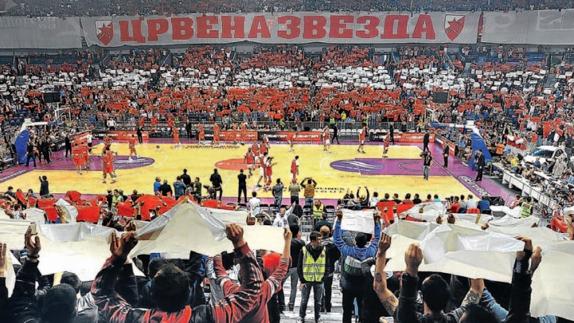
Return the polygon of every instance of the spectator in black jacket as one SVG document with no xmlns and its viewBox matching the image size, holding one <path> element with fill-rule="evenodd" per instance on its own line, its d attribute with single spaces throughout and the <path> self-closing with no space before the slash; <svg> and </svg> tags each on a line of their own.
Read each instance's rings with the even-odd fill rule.
<svg viewBox="0 0 574 323">
<path fill-rule="evenodd" d="M 416 308 L 416 304 L 418 280 L 418 270 L 423 258 L 422 251 L 419 246 L 415 244 L 411 244 L 405 253 L 406 269 L 401 278 L 402 282 L 400 290 L 399 302 L 397 312 L 397 317 L 399 321 L 404 323 L 425 322 L 438 322 L 451 323 L 460 322 L 470 304 L 478 304 L 482 295 L 484 288 L 484 281 L 481 279 L 472 279 L 469 290 L 460 307 L 448 313 L 444 313 L 450 298 L 450 292 L 448 284 L 439 274 L 433 274 L 428 277 L 422 282 L 421 287 L 422 295 L 423 299 L 424 313 L 417 312 Z"/>
<path fill-rule="evenodd" d="M 305 246 L 305 242 L 301 238 L 301 234 L 299 225 L 290 225 L 290 229 L 292 233 L 291 248 L 290 247 L 291 258 L 291 262 L 289 270 L 287 276 L 290 280 L 291 284 L 291 288 L 289 298 L 288 307 L 289 311 L 293 311 L 294 309 L 295 302 L 298 284 L 299 280 L 297 267 L 298 267 L 300 252 L 301 254 L 301 249 Z"/>
<path fill-rule="evenodd" d="M 210 182 L 212 183 L 212 187 L 215 192 L 216 199 L 217 198 L 217 194 L 219 191 L 219 197 L 218 199 L 221 200 L 222 198 L 222 182 L 223 182 L 221 177 L 216 168 L 214 171 L 212 175 L 210 177 Z"/>
<path fill-rule="evenodd" d="M 339 251 L 333 242 L 331 236 L 331 229 L 328 225 L 324 225 L 319 229 L 322 237 L 321 243 L 324 248 L 326 248 L 326 254 L 328 260 L 325 273 L 324 284 L 324 292 L 322 305 L 323 305 L 322 312 L 331 312 L 332 305 L 331 301 L 332 291 L 333 278 L 335 269 L 335 263 L 341 256 Z"/>
<path fill-rule="evenodd" d="M 48 180 L 46 175 L 39 177 L 40 183 L 40 191 L 39 193 L 41 197 L 44 197 L 50 194 L 49 191 L 49 184 Z"/>
<path fill-rule="evenodd" d="M 172 189 L 167 180 L 164 180 L 163 184 L 160 187 L 160 191 L 162 196 L 172 196 L 173 194 L 173 193 Z"/>
<path fill-rule="evenodd" d="M 191 178 L 189 174 L 187 174 L 187 169 L 183 169 L 183 174 L 181 175 L 180 176 L 182 180 L 186 187 L 190 187 L 192 182 Z"/>
</svg>

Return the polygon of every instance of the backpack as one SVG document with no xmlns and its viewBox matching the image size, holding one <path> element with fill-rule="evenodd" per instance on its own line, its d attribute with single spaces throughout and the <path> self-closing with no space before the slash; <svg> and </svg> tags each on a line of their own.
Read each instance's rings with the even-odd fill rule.
<svg viewBox="0 0 574 323">
<path fill-rule="evenodd" d="M 362 276 L 362 268 L 361 266 L 362 262 L 355 258 L 348 256 L 346 258 L 345 256 L 342 266 L 342 270 L 343 274 L 345 274 L 349 276 L 358 277 Z"/>
</svg>

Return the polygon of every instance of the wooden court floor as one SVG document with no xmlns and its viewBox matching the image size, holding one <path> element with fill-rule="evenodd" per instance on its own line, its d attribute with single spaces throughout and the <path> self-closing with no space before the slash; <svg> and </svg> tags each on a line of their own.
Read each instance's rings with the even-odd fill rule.
<svg viewBox="0 0 574 323">
<path fill-rule="evenodd" d="M 422 200 L 428 194 L 437 194 L 441 197 L 471 193 L 457 179 L 452 176 L 435 160 L 429 181 L 425 181 L 422 176 L 422 161 L 420 157 L 420 148 L 416 146 L 391 146 L 387 158 L 382 159 L 382 147 L 371 145 L 365 147 L 366 154 L 361 154 L 356 151 L 357 145 L 333 145 L 330 152 L 324 152 L 321 145 L 297 145 L 294 152 L 289 152 L 287 145 L 276 144 L 271 146 L 270 153 L 277 164 L 273 169 L 273 181 L 279 177 L 288 187 L 291 161 L 295 155 L 300 155 L 300 180 L 306 177 L 313 177 L 318 182 L 317 198 L 340 199 L 348 188 L 355 192 L 359 186 L 367 186 L 371 192 L 378 192 L 381 197 L 386 193 L 397 193 L 402 197 L 407 193 L 420 193 Z M 107 189 L 119 188 L 128 193 L 135 189 L 142 193 L 153 193 L 153 183 L 156 175 L 172 183 L 185 167 L 192 178 L 199 177 L 202 183 L 208 184 L 210 175 L 217 164 L 223 179 L 223 192 L 225 197 L 235 197 L 237 193 L 237 170 L 245 166 L 240 163 L 248 146 L 236 145 L 213 147 L 194 145 L 184 145 L 179 147 L 169 144 L 138 144 L 137 149 L 140 159 L 131 162 L 127 160 L 128 144 L 114 143 L 111 150 L 118 152 L 117 169 L 118 178 L 116 184 L 103 184 L 97 156 L 92 160 L 92 171 L 85 172 L 81 175 L 74 171 L 70 160 L 60 160 L 49 166 L 43 166 L 36 169 L 22 167 L 22 174 L 0 183 L 0 191 L 5 191 L 8 186 L 25 189 L 32 188 L 36 192 L 39 188 L 38 176 L 44 175 L 48 176 L 51 193 L 64 193 L 69 190 L 76 190 L 88 194 L 104 194 Z M 248 181 L 248 194 L 254 189 L 259 172 L 255 171 L 253 176 Z M 258 194 L 263 197 L 270 197 L 271 193 L 259 189 Z M 95 146 L 94 152 L 99 153 L 102 146 Z M 288 192 L 284 192 L 284 198 L 288 198 Z"/>
</svg>

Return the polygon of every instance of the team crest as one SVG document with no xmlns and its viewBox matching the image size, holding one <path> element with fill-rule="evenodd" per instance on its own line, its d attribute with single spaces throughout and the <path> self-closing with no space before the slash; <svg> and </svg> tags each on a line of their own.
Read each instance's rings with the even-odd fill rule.
<svg viewBox="0 0 574 323">
<path fill-rule="evenodd" d="M 113 27 L 113 22 L 110 20 L 107 20 L 103 21 L 96 21 L 95 24 L 97 36 L 98 39 L 103 45 L 107 45 L 112 41 L 114 32 Z"/>
<path fill-rule="evenodd" d="M 460 34 L 464 28 L 465 20 L 465 16 L 463 15 L 446 15 L 445 17 L 444 26 L 447 37 L 452 41 L 454 41 Z"/>
</svg>

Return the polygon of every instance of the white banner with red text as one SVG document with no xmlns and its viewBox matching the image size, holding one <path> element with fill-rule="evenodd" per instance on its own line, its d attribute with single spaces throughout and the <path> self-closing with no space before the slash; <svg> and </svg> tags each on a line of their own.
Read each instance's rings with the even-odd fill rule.
<svg viewBox="0 0 574 323">
<path fill-rule="evenodd" d="M 81 17 L 85 40 L 89 46 L 94 45 L 104 47 L 193 44 L 219 44 L 246 41 L 271 44 L 291 43 L 296 44 L 317 42 L 339 44 L 358 43 L 372 44 L 417 43 L 454 43 L 463 44 L 476 43 L 480 13 L 474 12 L 435 12 L 414 14 L 394 12 L 366 12 L 344 13 L 297 12 L 293 13 L 198 14 L 166 17 L 162 16 L 136 17 L 125 16 L 117 17 Z"/>
</svg>

